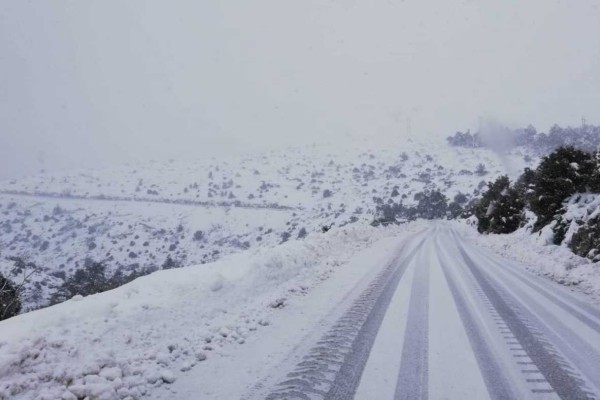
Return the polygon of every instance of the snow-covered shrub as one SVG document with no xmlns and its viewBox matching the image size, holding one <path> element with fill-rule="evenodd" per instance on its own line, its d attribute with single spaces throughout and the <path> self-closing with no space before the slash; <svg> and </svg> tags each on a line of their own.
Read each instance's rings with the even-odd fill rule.
<svg viewBox="0 0 600 400">
<path fill-rule="evenodd" d="M 289 232 L 285 231 L 281 234 L 281 243 L 285 243 L 286 242 L 290 239 L 291 235 Z"/>
<path fill-rule="evenodd" d="M 297 239 L 302 239 L 306 237 L 307 236 L 307 232 L 305 228 L 303 226 L 299 231 L 297 237 Z"/>
<path fill-rule="evenodd" d="M 476 174 L 479 176 L 483 176 L 487 174 L 488 172 L 484 164 L 480 163 L 481 164 L 478 164 L 475 170 L 475 174 Z"/>
<path fill-rule="evenodd" d="M 174 261 L 170 255 L 168 255 L 164 263 L 162 264 L 161 269 L 169 269 L 178 268 L 182 266 L 178 263 L 179 262 Z"/>
<path fill-rule="evenodd" d="M 202 231 L 198 230 L 194 232 L 193 239 L 195 241 L 202 241 L 204 237 L 204 233 Z"/>
</svg>

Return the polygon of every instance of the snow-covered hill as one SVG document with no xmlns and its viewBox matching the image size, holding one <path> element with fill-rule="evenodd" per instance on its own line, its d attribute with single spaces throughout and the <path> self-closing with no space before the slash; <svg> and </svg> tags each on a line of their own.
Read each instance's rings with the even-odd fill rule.
<svg viewBox="0 0 600 400">
<path fill-rule="evenodd" d="M 372 222 L 375 206 L 373 198 L 402 200 L 405 205 L 414 204 L 417 192 L 439 189 L 451 200 L 458 192 L 475 197 L 486 181 L 502 174 L 516 176 L 527 164 L 537 162 L 520 148 L 503 157 L 486 149 L 468 149 L 452 147 L 444 143 L 419 143 L 408 139 L 386 144 L 361 143 L 312 146 L 271 152 L 237 159 L 157 162 L 122 166 L 109 169 L 41 173 L 26 179 L 0 181 L 0 271 L 18 282 L 24 272 L 6 257 L 19 257 L 36 265 L 38 269 L 30 278 L 24 303 L 26 310 L 47 304 L 60 285 L 79 268 L 90 261 L 103 262 L 109 274 L 200 264 L 216 260 L 224 255 L 250 249 L 275 246 L 288 240 L 321 233 L 323 227 Z M 479 164 L 484 164 L 486 173 L 475 173 Z"/>
</svg>

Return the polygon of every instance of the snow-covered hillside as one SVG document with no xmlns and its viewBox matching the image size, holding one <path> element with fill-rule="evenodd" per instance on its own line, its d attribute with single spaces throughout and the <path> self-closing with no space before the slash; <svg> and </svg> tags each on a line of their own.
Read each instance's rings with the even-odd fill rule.
<svg viewBox="0 0 600 400">
<path fill-rule="evenodd" d="M 488 150 L 450 147 L 444 143 L 418 143 L 408 139 L 385 145 L 362 143 L 304 147 L 227 160 L 208 160 L 127 165 L 104 170 L 66 171 L 59 173 L 44 173 L 24 179 L 1 181 L 0 187 L 0 272 L 19 282 L 23 273 L 6 257 L 19 257 L 39 268 L 29 281 L 23 308 L 30 309 L 45 305 L 63 281 L 90 261 L 102 262 L 109 273 L 160 269 L 164 267 L 195 265 L 216 260 L 224 255 L 250 249 L 275 246 L 285 241 L 321 233 L 323 227 L 340 226 L 356 222 L 371 223 L 375 207 L 374 198 L 402 200 L 405 205 L 415 203 L 415 194 L 423 191 L 439 189 L 450 199 L 459 192 L 471 196 L 477 195 L 487 180 L 506 173 L 515 177 L 532 159 L 520 149 L 502 157 Z M 479 164 L 484 164 L 486 173 L 475 173 Z"/>
</svg>

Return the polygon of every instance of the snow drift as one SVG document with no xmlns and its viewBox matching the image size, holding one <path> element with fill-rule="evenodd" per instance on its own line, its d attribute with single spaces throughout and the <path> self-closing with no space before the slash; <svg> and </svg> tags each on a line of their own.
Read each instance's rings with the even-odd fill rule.
<svg viewBox="0 0 600 400">
<path fill-rule="evenodd" d="M 173 382 L 181 371 L 186 371 L 232 342 L 243 343 L 246 337 L 268 325 L 276 308 L 283 307 L 290 296 L 302 295 L 330 275 L 336 267 L 346 262 L 355 253 L 393 231 L 357 225 L 333 230 L 324 235 L 312 235 L 304 241 L 291 241 L 275 248 L 229 256 L 215 263 L 153 273 L 114 290 L 83 298 L 77 296 L 62 304 L 18 316 L 0 323 L 0 398 L 35 399 L 73 399 L 87 397 L 98 399 L 138 399 L 154 387 Z"/>
</svg>

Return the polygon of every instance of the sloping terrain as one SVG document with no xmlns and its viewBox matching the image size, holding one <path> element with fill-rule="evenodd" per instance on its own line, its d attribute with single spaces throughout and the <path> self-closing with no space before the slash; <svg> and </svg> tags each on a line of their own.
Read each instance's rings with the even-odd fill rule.
<svg viewBox="0 0 600 400">
<path fill-rule="evenodd" d="M 102 170 L 68 171 L 60 173 L 44 173 L 24 179 L 0 181 L 0 272 L 19 282 L 24 272 L 22 268 L 15 269 L 14 256 L 36 265 L 36 271 L 28 280 L 24 308 L 29 309 L 45 305 L 68 277 L 92 262 L 103 263 L 107 274 L 144 273 L 151 270 L 204 263 L 216 260 L 224 255 L 248 249 L 273 246 L 289 240 L 321 232 L 325 228 L 357 222 L 371 223 L 375 208 L 374 198 L 400 200 L 406 205 L 415 204 L 415 194 L 429 190 L 441 190 L 450 200 L 459 192 L 471 197 L 477 195 L 487 179 L 506 173 L 516 176 L 532 158 L 518 148 L 509 155 L 500 156 L 486 149 L 468 149 L 451 147 L 443 143 L 418 143 L 407 140 L 379 146 L 363 143 L 305 147 L 235 159 L 140 164 Z"/>
<path fill-rule="evenodd" d="M 600 382 L 594 368 L 599 358 L 600 314 L 582 295 L 525 271 L 527 267 L 477 247 L 468 228 L 453 222 L 420 221 L 399 226 L 375 227 L 354 224 L 250 254 L 231 255 L 210 264 L 154 273 L 111 291 L 69 301 L 0 322 L 3 334 L 0 344 L 0 398 L 31 399 L 158 399 L 189 398 L 218 399 L 335 399 L 408 398 L 415 394 L 454 399 L 473 398 L 597 398 Z M 490 236 L 486 238 L 501 243 L 506 236 Z"/>
<path fill-rule="evenodd" d="M 31 399 L 137 399 L 166 383 L 171 383 L 199 363 L 238 352 L 248 340 L 256 340 L 286 310 L 304 302 L 304 298 L 311 298 L 319 303 L 312 315 L 317 316 L 331 306 L 328 301 L 334 301 L 387 256 L 398 236 L 423 228 L 418 223 L 400 231 L 396 228 L 381 229 L 358 225 L 332 229 L 327 235 L 314 235 L 302 241 L 290 241 L 275 248 L 227 256 L 213 263 L 157 272 L 113 290 L 86 297 L 77 296 L 60 304 L 14 317 L 1 322 L 0 355 L 0 398 Z M 319 286 L 320 290 L 316 297 L 307 294 Z M 289 334 L 295 330 L 297 323 L 288 327 Z"/>
</svg>

